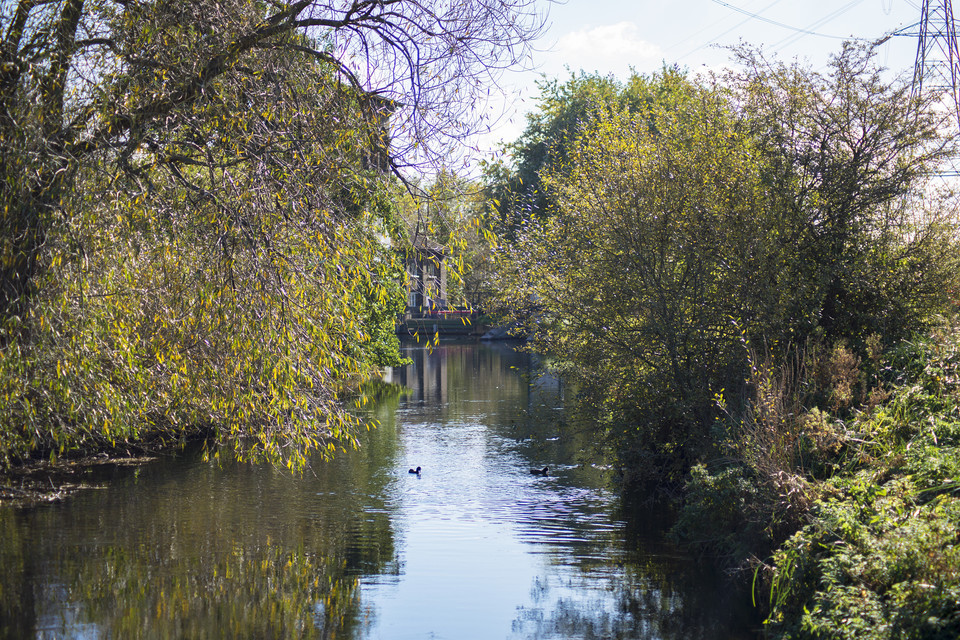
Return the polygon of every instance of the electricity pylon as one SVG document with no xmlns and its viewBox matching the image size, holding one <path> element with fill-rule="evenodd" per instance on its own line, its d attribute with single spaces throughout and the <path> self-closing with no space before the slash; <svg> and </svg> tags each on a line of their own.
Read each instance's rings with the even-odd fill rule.
<svg viewBox="0 0 960 640">
<path fill-rule="evenodd" d="M 949 91 L 953 109 L 957 116 L 958 125 L 960 125 L 960 67 L 960 56 L 951 0 L 922 0 L 917 53 L 915 63 L 913 81 L 913 92 L 918 95 L 922 92 L 925 81 L 929 84 L 931 80 L 939 81 L 933 88 L 939 91 Z M 937 75 L 936 79 L 931 77 L 931 73 Z"/>
</svg>

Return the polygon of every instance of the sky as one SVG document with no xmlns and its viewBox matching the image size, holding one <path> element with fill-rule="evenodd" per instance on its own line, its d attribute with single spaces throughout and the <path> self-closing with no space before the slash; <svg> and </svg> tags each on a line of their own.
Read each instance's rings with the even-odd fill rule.
<svg viewBox="0 0 960 640">
<path fill-rule="evenodd" d="M 853 38 L 874 41 L 900 29 L 906 35 L 893 36 L 880 47 L 878 61 L 894 73 L 912 74 L 917 47 L 917 24 L 921 18 L 920 0 L 569 0 L 556 4 L 543 0 L 541 6 L 547 13 L 547 31 L 536 44 L 530 63 L 536 70 L 506 73 L 501 80 L 506 93 L 505 114 L 492 131 L 481 139 L 480 148 L 493 148 L 499 140 L 513 140 L 524 130 L 524 114 L 535 107 L 536 81 L 542 75 L 552 78 L 566 78 L 571 71 L 599 72 L 625 79 L 632 68 L 643 74 L 653 73 L 665 65 L 677 64 L 693 73 L 730 66 L 730 53 L 722 47 L 743 42 L 758 46 L 784 60 L 806 60 L 816 69 L 825 68 L 830 54 L 838 51 L 844 39 Z"/>
</svg>

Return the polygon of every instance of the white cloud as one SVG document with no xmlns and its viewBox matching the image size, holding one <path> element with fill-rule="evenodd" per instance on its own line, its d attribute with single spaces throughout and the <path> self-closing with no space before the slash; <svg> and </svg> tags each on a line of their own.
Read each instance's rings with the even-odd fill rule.
<svg viewBox="0 0 960 640">
<path fill-rule="evenodd" d="M 615 24 L 590 27 L 567 33 L 560 37 L 552 51 L 541 56 L 544 62 L 542 70 L 549 75 L 562 75 L 564 66 L 568 66 L 575 71 L 581 69 L 588 72 L 598 71 L 603 74 L 612 73 L 623 79 L 629 74 L 630 66 L 641 72 L 653 71 L 659 68 L 664 54 L 659 46 L 640 38 L 638 26 L 632 22 L 623 21 Z"/>
<path fill-rule="evenodd" d="M 508 115 L 497 122 L 493 131 L 477 137 L 477 144 L 485 150 L 494 148 L 499 140 L 515 140 L 526 126 L 524 114 L 534 107 L 539 92 L 534 83 L 544 74 L 550 78 L 567 79 L 566 66 L 576 73 L 581 69 L 589 73 L 613 74 L 622 80 L 627 78 L 631 67 L 642 73 L 650 73 L 660 69 L 664 56 L 660 47 L 640 38 L 638 26 L 634 22 L 623 21 L 614 24 L 583 28 L 563 34 L 552 48 L 534 53 L 535 71 L 515 72 L 508 73 L 504 83 L 506 94 L 502 100 L 494 98 L 494 111 L 502 108 Z"/>
</svg>

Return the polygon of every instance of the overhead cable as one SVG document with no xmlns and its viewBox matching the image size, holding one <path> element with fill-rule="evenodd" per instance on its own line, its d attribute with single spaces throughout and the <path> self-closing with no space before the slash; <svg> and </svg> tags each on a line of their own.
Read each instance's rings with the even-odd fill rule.
<svg viewBox="0 0 960 640">
<path fill-rule="evenodd" d="M 824 34 L 807 29 L 799 28 L 776 21 L 746 10 L 723 1 L 724 0 L 711 0 L 715 3 L 742 14 L 754 19 L 802 34 L 833 39 L 846 40 L 857 39 L 847 36 L 839 36 Z M 863 0 L 854 0 L 848 7 L 858 3 Z M 845 6 L 841 11 L 847 9 Z"/>
</svg>

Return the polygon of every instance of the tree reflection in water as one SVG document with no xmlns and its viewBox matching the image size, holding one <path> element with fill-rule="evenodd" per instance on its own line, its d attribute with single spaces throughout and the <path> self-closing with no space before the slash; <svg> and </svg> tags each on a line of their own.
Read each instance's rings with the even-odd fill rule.
<svg viewBox="0 0 960 640">
<path fill-rule="evenodd" d="M 86 492 L 63 504 L 23 511 L 0 510 L 0 530 L 7 533 L 0 548 L 0 637 L 183 638 L 353 637 L 362 623 L 359 612 L 359 575 L 389 571 L 395 556 L 389 518 L 384 514 L 356 512 L 350 502 L 355 492 L 376 491 L 361 469 L 343 463 L 329 473 L 295 478 L 282 471 L 234 462 L 204 463 L 196 452 L 175 461 L 143 467 L 138 473 L 120 469 L 106 490 Z M 352 487 L 341 492 L 341 482 Z"/>
</svg>

